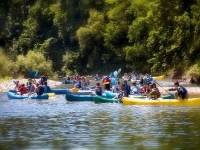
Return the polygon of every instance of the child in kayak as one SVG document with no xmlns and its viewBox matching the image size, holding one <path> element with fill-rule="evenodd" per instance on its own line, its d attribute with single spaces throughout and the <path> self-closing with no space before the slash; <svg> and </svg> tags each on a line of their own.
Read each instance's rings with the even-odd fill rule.
<svg viewBox="0 0 200 150">
<path fill-rule="evenodd" d="M 151 90 L 149 94 L 149 97 L 153 99 L 158 99 L 161 95 L 159 89 L 157 88 L 155 83 L 154 82 L 151 86 L 150 84 L 150 88 Z"/>
<path fill-rule="evenodd" d="M 102 96 L 102 86 L 101 88 L 100 83 L 97 83 L 96 86 L 95 91 L 96 95 L 101 96 Z"/>
<path fill-rule="evenodd" d="M 174 84 L 175 87 L 168 90 L 171 91 L 176 91 L 175 96 L 177 97 L 175 98 L 183 99 L 187 99 L 188 97 L 188 92 L 186 88 L 180 85 L 179 86 L 179 82 L 177 80 Z"/>
<path fill-rule="evenodd" d="M 18 91 L 19 91 L 21 95 L 28 93 L 28 89 L 26 88 L 25 84 L 23 84 L 19 86 Z"/>
<path fill-rule="evenodd" d="M 132 81 L 131 92 L 132 95 L 136 95 L 140 94 L 140 91 L 137 85 L 136 81 Z"/>
<path fill-rule="evenodd" d="M 35 92 L 35 85 L 33 84 L 33 80 L 32 79 L 28 79 L 27 85 L 28 93 L 31 94 Z"/>
<path fill-rule="evenodd" d="M 143 83 L 145 84 L 141 87 L 140 92 L 141 94 L 145 96 L 149 94 L 151 90 L 150 89 L 150 85 L 146 84 L 148 83 Z"/>
</svg>

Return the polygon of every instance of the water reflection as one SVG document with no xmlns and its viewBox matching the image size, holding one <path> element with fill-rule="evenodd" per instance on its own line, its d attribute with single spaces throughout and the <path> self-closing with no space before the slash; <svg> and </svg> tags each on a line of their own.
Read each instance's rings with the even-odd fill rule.
<svg viewBox="0 0 200 150">
<path fill-rule="evenodd" d="M 1 95 L 0 102 L 0 145 L 1 149 L 39 149 L 43 148 L 52 149 L 72 149 L 76 148 L 97 149 L 109 149 L 113 148 L 118 149 L 197 149 L 200 145 L 199 141 L 200 137 L 200 109 L 197 107 L 190 107 L 146 106 L 125 106 L 118 104 L 95 104 L 91 102 L 76 103 L 66 102 L 63 96 L 59 96 L 55 99 L 48 101 L 37 101 L 31 100 L 13 101 L 7 100 L 6 95 Z"/>
</svg>

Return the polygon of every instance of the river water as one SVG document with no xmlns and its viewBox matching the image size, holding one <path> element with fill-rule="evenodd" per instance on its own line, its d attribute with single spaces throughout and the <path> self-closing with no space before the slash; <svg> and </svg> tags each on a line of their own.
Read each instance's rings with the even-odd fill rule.
<svg viewBox="0 0 200 150">
<path fill-rule="evenodd" d="M 200 107 L 183 107 L 161 106 L 125 106 L 121 104 L 96 104 L 93 102 L 67 102 L 64 96 L 57 96 L 48 100 L 9 100 L 5 94 L 0 94 L 0 149 L 93 149 L 160 149 L 200 149 Z"/>
</svg>

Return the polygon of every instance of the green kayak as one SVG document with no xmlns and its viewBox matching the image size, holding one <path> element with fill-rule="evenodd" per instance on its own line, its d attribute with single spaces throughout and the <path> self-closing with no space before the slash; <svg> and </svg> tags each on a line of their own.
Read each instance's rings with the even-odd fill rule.
<svg viewBox="0 0 200 150">
<path fill-rule="evenodd" d="M 100 103 L 119 103 L 119 100 L 114 98 L 109 98 L 101 96 L 94 96 L 93 98 L 95 102 Z"/>
</svg>

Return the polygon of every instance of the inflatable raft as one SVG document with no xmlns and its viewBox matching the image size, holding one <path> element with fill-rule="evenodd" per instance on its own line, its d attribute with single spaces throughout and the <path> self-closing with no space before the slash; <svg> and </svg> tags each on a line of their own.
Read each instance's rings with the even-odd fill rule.
<svg viewBox="0 0 200 150">
<path fill-rule="evenodd" d="M 184 106 L 200 106 L 200 98 L 190 98 L 185 100 L 171 99 L 165 99 L 161 98 L 154 100 L 146 98 L 135 98 L 123 97 L 122 99 L 122 103 L 126 105 L 167 105 Z"/>
<path fill-rule="evenodd" d="M 49 97 L 49 95 L 48 94 L 44 94 L 40 96 L 36 95 L 29 95 L 31 96 L 25 95 L 21 95 L 14 91 L 9 91 L 8 93 L 7 91 L 8 98 L 13 99 L 48 99 Z M 50 94 L 52 94 L 51 92 Z"/>
</svg>

